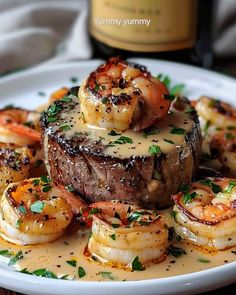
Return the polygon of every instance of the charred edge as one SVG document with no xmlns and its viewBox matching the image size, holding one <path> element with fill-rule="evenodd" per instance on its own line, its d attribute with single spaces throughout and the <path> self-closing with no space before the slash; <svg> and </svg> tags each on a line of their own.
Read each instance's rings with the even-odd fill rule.
<svg viewBox="0 0 236 295">
<path fill-rule="evenodd" d="M 229 117 L 233 116 L 233 113 L 225 108 L 223 107 L 225 106 L 223 106 L 221 101 L 215 101 L 214 104 L 214 108 L 217 112 L 221 114 Z"/>
<path fill-rule="evenodd" d="M 17 208 L 20 204 L 16 202 L 14 198 L 12 197 L 12 193 L 16 191 L 18 186 L 19 185 L 15 184 L 13 185 L 5 191 L 5 195 L 9 203 L 13 208 Z M 24 184 L 25 182 L 26 181 L 22 182 Z"/>
<path fill-rule="evenodd" d="M 112 95 L 110 98 L 111 102 L 115 105 L 120 105 L 124 103 L 126 103 L 130 104 L 130 103 L 132 99 L 133 98 L 129 95 L 124 93 L 119 94 L 121 95 Z"/>
</svg>

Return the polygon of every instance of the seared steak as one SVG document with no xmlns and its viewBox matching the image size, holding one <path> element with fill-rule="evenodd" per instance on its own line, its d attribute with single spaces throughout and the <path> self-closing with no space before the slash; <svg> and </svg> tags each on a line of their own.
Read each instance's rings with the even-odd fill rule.
<svg viewBox="0 0 236 295">
<path fill-rule="evenodd" d="M 162 130 L 155 134 L 147 130 L 140 142 L 141 134 L 138 143 L 144 150 L 146 142 L 151 141 L 155 147 L 164 141 L 168 148 L 161 148 L 161 152 L 148 149 L 146 153 L 140 154 L 136 151 L 134 146 L 126 140 L 122 142 L 121 136 L 114 131 L 109 133 L 109 136 L 105 138 L 96 130 L 83 129 L 86 123 L 82 123 L 83 117 L 80 113 L 79 98 L 71 94 L 64 99 L 57 101 L 43 114 L 41 122 L 43 132 L 44 150 L 45 160 L 49 174 L 54 181 L 68 187 L 88 202 L 117 199 L 140 204 L 144 207 L 165 207 L 171 204 L 171 194 L 176 193 L 181 183 L 189 183 L 197 171 L 201 153 L 201 134 L 197 115 L 186 99 L 179 100 L 172 107 L 178 114 L 172 113 L 169 117 L 180 116 L 182 112 L 185 117 L 180 128 L 169 124 L 171 132 L 172 139 L 162 138 Z M 188 119 L 192 126 L 186 131 L 182 128 Z M 120 151 L 127 147 L 129 154 L 126 158 Z M 182 143 L 174 143 L 173 137 L 177 140 L 182 136 Z M 158 140 L 149 139 L 149 135 L 153 138 L 158 136 Z"/>
</svg>

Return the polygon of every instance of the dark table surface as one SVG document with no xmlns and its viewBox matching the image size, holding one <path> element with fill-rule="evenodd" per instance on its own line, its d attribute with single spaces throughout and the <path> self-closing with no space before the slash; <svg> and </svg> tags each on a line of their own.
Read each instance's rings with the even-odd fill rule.
<svg viewBox="0 0 236 295">
<path fill-rule="evenodd" d="M 234 77 L 236 77 L 236 58 L 231 58 L 233 59 L 227 59 L 217 60 L 214 65 L 213 70 L 215 70 L 218 72 Z M 201 294 L 217 295 L 230 294 L 232 290 L 235 290 L 236 292 L 236 284 L 234 284 L 223 288 L 212 291 L 211 292 L 203 293 Z M 20 295 L 22 294 L 18 293 L 4 289 L 0 288 L 0 295 Z"/>
</svg>

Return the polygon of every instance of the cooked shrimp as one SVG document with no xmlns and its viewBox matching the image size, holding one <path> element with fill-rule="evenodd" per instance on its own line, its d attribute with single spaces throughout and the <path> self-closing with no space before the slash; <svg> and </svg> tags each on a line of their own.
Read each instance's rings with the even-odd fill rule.
<svg viewBox="0 0 236 295">
<path fill-rule="evenodd" d="M 34 149 L 29 146 L 22 147 L 12 144 L 0 143 L 0 193 L 1 195 L 9 183 L 19 181 L 29 177 L 30 165 L 32 162 L 34 151 Z"/>
<path fill-rule="evenodd" d="M 170 106 L 170 102 L 166 97 L 168 91 L 164 84 L 157 79 L 151 76 L 146 67 L 124 61 L 117 58 L 111 58 L 106 64 L 99 66 L 97 70 L 91 74 L 82 84 L 79 91 L 79 97 L 81 104 L 81 111 L 85 121 L 89 124 L 108 129 L 114 129 L 123 131 L 131 127 L 137 132 L 148 127 L 158 120 L 160 120 L 166 116 Z"/>
<path fill-rule="evenodd" d="M 199 98 L 195 105 L 196 110 L 200 118 L 202 118 L 204 122 L 219 128 L 224 128 L 226 129 L 233 126 L 236 127 L 236 108 L 229 104 L 215 99 L 203 96 Z"/>
<path fill-rule="evenodd" d="M 39 244 L 53 241 L 63 234 L 64 230 L 71 222 L 73 215 L 71 207 L 65 199 L 65 193 L 52 183 L 50 179 L 46 177 L 42 177 L 40 178 L 33 178 L 15 183 L 9 185 L 4 192 L 0 202 L 0 231 L 3 238 L 15 244 Z"/>
<path fill-rule="evenodd" d="M 11 108 L 9 109 L 4 109 L 0 110 L 0 142 L 10 143 L 14 143 L 22 146 L 27 144 L 31 144 L 36 141 L 40 141 L 41 137 L 41 133 L 39 131 L 39 121 L 40 115 L 38 112 L 30 111 L 18 108 Z"/>
<path fill-rule="evenodd" d="M 91 214 L 93 219 L 92 224 L 92 234 L 89 240 L 88 247 L 89 252 L 103 262 L 109 262 L 118 265 L 130 267 L 134 258 L 137 257 L 142 264 L 153 261 L 158 262 L 165 258 L 167 247 L 167 230 L 162 217 L 152 210 L 138 209 L 140 208 L 130 205 L 121 203 L 109 202 L 100 202 L 92 204 Z"/>
<path fill-rule="evenodd" d="M 223 166 L 224 170 L 224 172 L 231 176 L 236 176 L 236 133 L 235 129 L 230 131 L 221 131 L 215 134 L 211 139 L 209 145 L 210 143 L 210 148 L 212 156 L 218 159 Z"/>
<path fill-rule="evenodd" d="M 194 244 L 205 248 L 208 250 L 222 250 L 236 245 L 236 180 L 227 178 L 206 178 L 206 179 L 198 182 L 194 182 L 191 187 L 182 192 L 177 193 L 173 198 L 175 204 L 173 208 L 174 212 L 173 216 L 175 221 L 174 226 L 176 233 Z"/>
</svg>

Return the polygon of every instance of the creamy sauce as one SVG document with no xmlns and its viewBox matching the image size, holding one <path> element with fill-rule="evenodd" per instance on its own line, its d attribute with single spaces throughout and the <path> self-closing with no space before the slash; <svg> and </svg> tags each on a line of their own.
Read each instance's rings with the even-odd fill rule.
<svg viewBox="0 0 236 295">
<path fill-rule="evenodd" d="M 213 253 L 209 253 L 189 244 L 183 240 L 174 246 L 184 248 L 187 254 L 177 258 L 169 254 L 164 261 L 158 264 L 153 264 L 149 266 L 143 271 L 134 271 L 119 269 L 106 265 L 101 264 L 84 255 L 84 251 L 88 241 L 89 231 L 82 228 L 76 228 L 72 226 L 60 239 L 52 243 L 34 246 L 17 246 L 0 239 L 0 250 L 5 250 L 7 249 L 16 253 L 22 249 L 24 258 L 19 260 L 15 265 L 16 270 L 21 270 L 25 268 L 31 272 L 37 269 L 45 268 L 51 271 L 60 277 L 64 275 L 69 275 L 68 279 L 92 281 L 117 280 L 121 281 L 126 280 L 138 280 L 167 277 L 200 271 L 235 261 L 236 256 L 232 251 L 236 251 L 236 247 L 223 251 Z M 171 220 L 169 210 L 159 212 L 165 215 L 168 226 L 171 226 Z M 78 278 L 78 266 L 82 266 L 86 273 L 85 277 Z M 75 268 L 65 261 L 76 260 L 77 264 Z M 0 256 L 0 258 L 7 262 L 10 259 Z"/>
<path fill-rule="evenodd" d="M 163 153 L 169 153 L 175 151 L 180 146 L 186 146 L 185 135 L 190 132 L 194 124 L 193 120 L 190 119 L 188 114 L 172 109 L 172 112 L 167 115 L 157 126 L 153 125 L 154 131 L 156 127 L 155 134 L 146 134 L 143 132 L 135 132 L 130 129 L 122 133 L 117 131 L 118 135 L 113 136 L 105 129 L 95 127 L 91 126 L 84 122 L 81 114 L 78 109 L 79 107 L 71 111 L 62 113 L 61 121 L 72 126 L 70 130 L 65 130 L 65 137 L 68 139 L 78 132 L 87 132 L 88 138 L 94 141 L 100 141 L 104 145 L 109 145 L 103 154 L 105 154 L 121 158 L 126 158 L 132 156 L 145 156 L 149 154 L 148 150 L 151 145 L 158 145 Z M 118 140 L 122 135 L 131 139 L 133 143 L 117 144 L 113 142 Z M 182 134 L 172 134 L 171 131 L 175 128 L 181 128 L 186 131 Z M 55 130 L 61 127 L 54 126 Z"/>
</svg>

